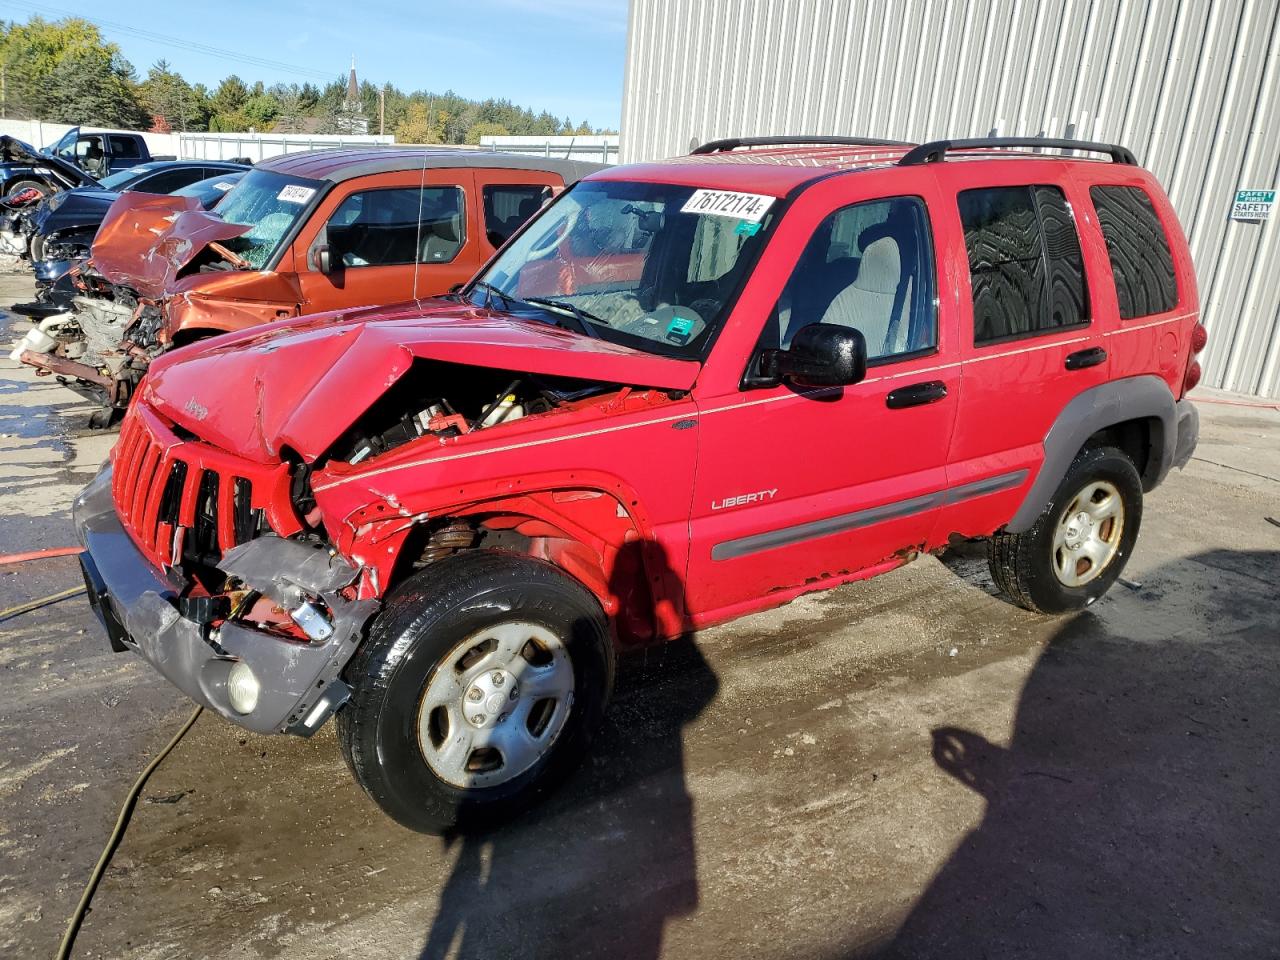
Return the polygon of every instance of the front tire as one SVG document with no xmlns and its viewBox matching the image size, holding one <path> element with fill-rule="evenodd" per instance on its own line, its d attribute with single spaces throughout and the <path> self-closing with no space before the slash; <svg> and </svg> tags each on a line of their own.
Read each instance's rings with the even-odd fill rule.
<svg viewBox="0 0 1280 960">
<path fill-rule="evenodd" d="M 415 574 L 393 592 L 346 672 L 353 698 L 337 715 L 337 732 L 344 756 L 361 786 L 386 813 L 409 829 L 432 833 L 489 826 L 512 815 L 541 797 L 580 760 L 601 722 L 613 684 L 614 654 L 606 617 L 593 595 L 550 563 L 506 553 L 475 551 L 444 559 Z"/>
<path fill-rule="evenodd" d="M 1115 447 L 1090 447 L 1079 452 L 1059 487 L 1031 528 L 1023 533 L 997 533 L 988 541 L 988 563 L 995 585 L 1016 605 L 1035 612 L 1056 614 L 1080 610 L 1098 600 L 1120 576 L 1138 535 L 1143 506 L 1141 481 L 1133 462 Z"/>
</svg>

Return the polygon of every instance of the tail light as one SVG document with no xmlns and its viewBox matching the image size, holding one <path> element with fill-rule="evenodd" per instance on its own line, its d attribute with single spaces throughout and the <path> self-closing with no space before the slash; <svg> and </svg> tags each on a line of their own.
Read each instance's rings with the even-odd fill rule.
<svg viewBox="0 0 1280 960">
<path fill-rule="evenodd" d="M 1204 350 L 1207 343 L 1208 335 L 1207 329 L 1202 323 L 1198 322 L 1194 325 L 1191 335 L 1191 349 L 1193 354 L 1199 354 Z"/>
<path fill-rule="evenodd" d="M 1188 392 L 1198 385 L 1201 379 L 1202 373 L 1201 364 L 1197 361 L 1193 360 L 1188 367 L 1184 383 L 1184 392 Z"/>
</svg>

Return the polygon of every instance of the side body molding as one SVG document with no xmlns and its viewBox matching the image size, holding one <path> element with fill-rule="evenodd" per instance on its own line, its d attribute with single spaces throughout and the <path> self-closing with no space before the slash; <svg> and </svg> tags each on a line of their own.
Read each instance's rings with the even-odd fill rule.
<svg viewBox="0 0 1280 960">
<path fill-rule="evenodd" d="M 1005 529 L 1013 533 L 1025 532 L 1033 525 L 1065 475 L 1070 464 L 1090 436 L 1102 429 L 1135 419 L 1152 419 L 1150 458 L 1143 479 L 1143 490 L 1150 491 L 1163 481 L 1173 464 L 1178 435 L 1176 401 L 1166 382 L 1153 374 L 1102 383 L 1076 396 L 1059 414 L 1044 440 L 1045 456 L 1039 471 L 1025 499 Z"/>
</svg>

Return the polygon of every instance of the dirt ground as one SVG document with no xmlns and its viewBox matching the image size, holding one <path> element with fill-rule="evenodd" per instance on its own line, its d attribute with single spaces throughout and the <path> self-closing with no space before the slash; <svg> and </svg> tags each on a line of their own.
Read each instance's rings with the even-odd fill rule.
<svg viewBox="0 0 1280 960">
<path fill-rule="evenodd" d="M 79 938 L 77 956 L 112 958 L 675 958 L 1280 957 L 1280 836 L 1272 812 L 1280 785 L 1280 525 L 1280 441 L 1280 412 L 1206 401 L 1198 458 L 1148 499 L 1139 543 L 1123 584 L 1085 614 L 1059 619 L 1030 615 L 997 599 L 978 550 L 919 561 L 882 578 L 809 597 L 626 662 L 604 735 L 570 784 L 530 816 L 487 836 L 445 839 L 413 835 L 382 816 L 348 777 L 329 727 L 311 740 L 252 736 L 207 713 L 152 779 Z M 111 654 L 82 597 L 0 623 L 0 957 L 50 957 L 130 782 L 188 714 L 189 705 L 133 655 Z M 72 543 L 68 504 L 109 448 L 111 437 L 83 431 L 89 410 L 64 389 L 0 363 L 0 552 Z M 0 568 L 0 607 L 77 584 L 72 559 Z M 26 280 L 0 277 L 0 305 L 28 297 Z"/>
</svg>

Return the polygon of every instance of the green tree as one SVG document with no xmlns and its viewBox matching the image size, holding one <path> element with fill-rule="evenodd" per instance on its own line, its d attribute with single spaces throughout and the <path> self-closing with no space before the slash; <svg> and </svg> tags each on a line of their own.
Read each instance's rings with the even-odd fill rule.
<svg viewBox="0 0 1280 960">
<path fill-rule="evenodd" d="M 479 145 L 483 136 L 510 136 L 510 131 L 502 124 L 489 121 L 479 121 L 471 126 L 466 133 L 465 142 L 472 145 Z"/>
<path fill-rule="evenodd" d="M 105 42 L 96 26 L 86 20 L 70 17 L 53 23 L 35 15 L 25 24 L 12 23 L 0 25 L 0 59 L 5 71 L 4 115 L 98 125 L 143 125 L 146 115 L 138 96 L 133 67 L 123 58 L 117 45 Z"/>
<path fill-rule="evenodd" d="M 437 144 L 445 142 L 445 129 L 449 116 L 445 110 L 431 109 L 427 103 L 415 100 L 409 103 L 406 109 L 404 118 L 394 129 L 397 142 L 421 144 Z"/>
<path fill-rule="evenodd" d="M 270 130 L 272 123 L 280 113 L 280 103 L 273 95 L 264 92 L 252 96 L 244 103 L 239 112 L 246 118 L 251 126 L 258 131 Z"/>
<path fill-rule="evenodd" d="M 209 117 L 206 97 L 202 96 L 192 87 L 162 59 L 154 64 L 139 89 L 142 103 L 151 115 L 157 128 L 186 131 L 207 129 Z"/>
<path fill-rule="evenodd" d="M 238 111 L 249 98 L 250 94 L 249 90 L 243 81 L 236 75 L 232 74 L 223 80 L 210 99 L 210 107 L 215 114 L 232 114 Z"/>
</svg>

